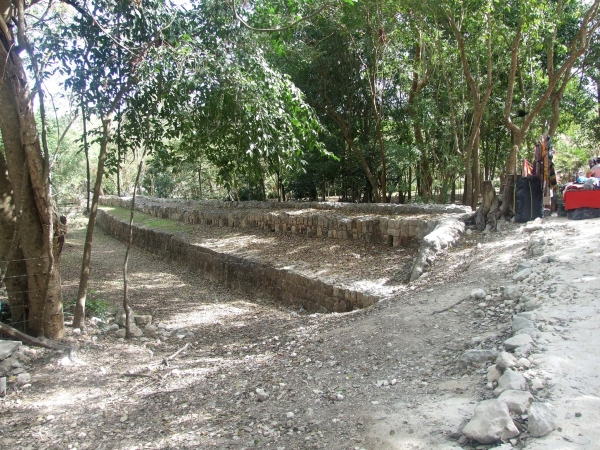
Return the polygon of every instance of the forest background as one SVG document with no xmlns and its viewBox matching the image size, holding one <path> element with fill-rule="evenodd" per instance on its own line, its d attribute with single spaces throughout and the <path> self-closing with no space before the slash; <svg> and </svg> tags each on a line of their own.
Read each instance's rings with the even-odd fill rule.
<svg viewBox="0 0 600 450">
<path fill-rule="evenodd" d="M 59 255 L 64 231 L 51 205 L 83 200 L 92 225 L 99 192 L 129 196 L 134 190 L 137 168 L 141 169 L 139 192 L 161 197 L 244 200 L 336 199 L 355 202 L 459 202 L 476 207 L 484 180 L 499 187 L 505 174 L 515 174 L 522 158 L 531 158 L 534 145 L 544 133 L 552 136 L 556 151 L 556 169 L 568 178 L 600 152 L 600 91 L 599 0 L 420 1 L 406 0 L 259 0 L 255 1 L 79 0 L 46 1 L 0 0 L 2 147 L 0 192 L 5 200 L 0 255 L 22 254 L 23 267 L 2 268 L 0 273 L 25 277 L 27 297 L 10 303 L 27 305 L 30 333 L 59 338 L 62 327 L 60 284 L 53 262 Z M 85 250 L 80 298 L 85 296 L 92 240 L 89 234 Z M 47 261 L 34 267 L 35 259 Z"/>
<path fill-rule="evenodd" d="M 139 10 L 162 9 L 172 22 L 153 30 L 173 40 L 151 50 L 130 81 L 128 46 L 137 45 L 125 32 L 126 14 L 99 2 L 81 3 L 106 21 L 102 31 L 78 30 L 76 10 L 56 2 L 36 33 L 36 48 L 45 64 L 42 75 L 51 79 L 44 91 L 58 107 L 48 120 L 53 192 L 61 200 L 86 195 L 85 144 L 89 150 L 92 176 L 97 164 L 100 92 L 83 92 L 102 86 L 107 80 L 136 83 L 123 98 L 115 114 L 106 163 L 105 193 L 130 196 L 149 112 L 152 145 L 142 180 L 143 192 L 162 197 L 237 199 L 321 199 L 334 196 L 346 201 L 392 201 L 442 202 L 458 201 L 475 206 L 482 181 L 493 180 L 498 185 L 516 136 L 506 119 L 520 127 L 546 92 L 551 77 L 568 58 L 588 3 L 563 1 L 549 2 L 410 2 L 363 0 L 325 3 L 306 1 L 245 2 L 236 8 L 256 29 L 278 29 L 314 12 L 318 14 L 279 32 L 259 32 L 243 27 L 233 14 L 233 3 L 204 1 L 184 4 L 121 2 L 121 8 Z M 552 135 L 557 152 L 556 168 L 568 177 L 600 152 L 600 51 L 597 47 L 598 33 L 591 33 L 586 51 L 558 81 L 527 130 L 519 157 L 532 159 L 533 147 L 544 132 Z M 515 78 L 510 80 L 511 52 L 519 25 L 521 29 Z M 88 143 L 83 143 L 82 115 L 86 114 Z M 142 102 L 153 103 L 154 111 L 146 109 Z M 506 117 L 506 103 L 512 103 Z"/>
</svg>

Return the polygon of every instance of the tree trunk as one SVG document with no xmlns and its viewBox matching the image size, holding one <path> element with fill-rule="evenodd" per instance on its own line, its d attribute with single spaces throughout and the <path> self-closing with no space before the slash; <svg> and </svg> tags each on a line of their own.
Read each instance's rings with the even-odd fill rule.
<svg viewBox="0 0 600 450">
<path fill-rule="evenodd" d="M 466 153 L 465 160 L 465 177 L 463 193 L 463 205 L 473 206 L 473 182 L 472 178 L 473 174 L 472 165 L 473 167 L 472 156 L 472 148 L 473 147 L 469 146 Z"/>
<path fill-rule="evenodd" d="M 199 196 L 198 194 L 199 200 L 202 200 L 202 163 L 200 160 L 198 170 L 198 180 Z"/>
<path fill-rule="evenodd" d="M 89 216 L 84 249 L 77 300 L 74 313 L 73 328 L 85 328 L 85 305 L 87 294 L 93 237 L 103 176 L 108 144 L 110 136 L 110 118 L 104 118 L 102 122 L 103 126 L 103 132 L 100 151 L 98 159 L 98 164 L 95 183 L 93 193 L 91 208 Z"/>
<path fill-rule="evenodd" d="M 119 90 L 105 114 L 102 118 L 102 137 L 98 159 L 98 164 L 92 200 L 92 204 L 87 227 L 78 291 L 78 295 L 74 312 L 73 327 L 83 329 L 85 325 L 85 305 L 87 294 L 91 256 L 93 236 L 98 207 L 99 198 L 101 194 L 101 189 L 107 152 L 108 144 L 110 140 L 110 128 L 114 115 L 124 96 L 131 88 L 132 84 L 130 80 Z"/>
<path fill-rule="evenodd" d="M 86 117 L 86 111 L 84 99 L 84 95 L 82 92 L 81 99 L 82 123 L 83 128 L 82 135 L 83 145 L 86 162 L 86 206 L 85 215 L 89 214 L 90 210 L 90 198 L 91 178 L 90 167 L 89 152 L 89 148 L 87 138 Z"/>
<path fill-rule="evenodd" d="M 11 324 L 20 331 L 27 332 L 27 306 L 28 302 L 27 291 L 27 269 L 19 242 L 17 230 L 17 211 L 15 211 L 12 188 L 8 175 L 8 171 L 3 154 L 0 151 L 0 286 L 5 283 L 9 301 L 11 317 Z M 18 130 L 7 130 L 16 132 L 18 138 Z M 6 140 L 7 136 L 2 136 Z"/>
<path fill-rule="evenodd" d="M 475 209 L 479 200 L 481 193 L 481 176 L 480 167 L 479 144 L 479 129 L 476 135 L 476 139 L 473 148 L 473 186 L 474 190 L 472 202 L 471 207 Z"/>
<path fill-rule="evenodd" d="M 57 339 L 64 335 L 64 326 L 62 308 L 62 296 L 58 263 L 66 230 L 59 221 L 48 193 L 48 179 L 45 173 L 46 162 L 43 157 L 27 80 L 21 59 L 13 50 L 14 45 L 10 46 L 10 54 L 5 46 L 10 37 L 0 43 L 0 72 L 3 76 L 0 89 L 0 103 L 2 110 L 2 119 L 0 123 L 5 147 L 8 176 L 12 185 L 14 204 L 21 214 L 18 226 L 20 244 L 27 268 L 27 293 L 29 306 L 27 328 L 29 334 Z M 11 130 L 18 130 L 20 137 L 18 142 L 13 135 L 8 141 L 4 140 Z M 53 271 L 48 256 L 52 250 L 55 262 Z"/>
</svg>

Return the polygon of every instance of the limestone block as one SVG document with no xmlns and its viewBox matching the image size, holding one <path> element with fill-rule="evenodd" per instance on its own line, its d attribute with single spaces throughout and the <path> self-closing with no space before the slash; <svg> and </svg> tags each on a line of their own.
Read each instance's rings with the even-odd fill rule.
<svg viewBox="0 0 600 450">
<path fill-rule="evenodd" d="M 492 361 L 496 359 L 498 352 L 494 350 L 484 349 L 471 349 L 464 352 L 461 356 L 459 360 L 460 364 L 465 367 L 468 366 L 478 366 L 488 361 Z"/>
<path fill-rule="evenodd" d="M 554 409 L 550 404 L 544 403 L 533 403 L 529 409 L 528 420 L 528 431 L 532 437 L 542 437 L 547 435 L 557 428 L 557 418 Z"/>
<path fill-rule="evenodd" d="M 531 404 L 534 400 L 533 395 L 529 391 L 513 390 L 506 390 L 497 398 L 505 403 L 506 403 L 510 412 L 518 415 L 524 414 L 528 411 Z"/>
<path fill-rule="evenodd" d="M 494 391 L 494 395 L 497 396 L 508 390 L 527 390 L 527 382 L 523 376 L 519 373 L 507 368 L 502 375 L 498 381 L 498 386 Z"/>
<path fill-rule="evenodd" d="M 511 419 L 507 405 L 503 402 L 497 399 L 493 399 L 480 402 L 475 409 L 474 417 L 467 424 L 463 429 L 464 435 L 482 444 L 490 444 L 501 440 L 505 441 L 519 435 L 519 432 Z"/>
</svg>

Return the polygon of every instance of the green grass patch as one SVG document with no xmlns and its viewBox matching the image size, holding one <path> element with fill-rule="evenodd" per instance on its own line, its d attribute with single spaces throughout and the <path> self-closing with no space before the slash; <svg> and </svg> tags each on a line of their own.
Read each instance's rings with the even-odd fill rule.
<svg viewBox="0 0 600 450">
<path fill-rule="evenodd" d="M 135 210 L 134 219 L 134 224 L 144 226 L 151 228 L 155 228 L 173 232 L 181 231 L 185 231 L 186 229 L 185 225 L 177 221 L 165 219 L 159 219 L 144 213 Z M 129 222 L 131 212 L 127 209 L 116 207 L 101 207 L 104 211 L 122 221 Z"/>
<path fill-rule="evenodd" d="M 85 314 L 86 317 L 98 317 L 104 319 L 111 314 L 111 305 L 107 301 L 97 297 L 98 292 L 92 289 L 89 289 L 86 301 Z M 71 299 L 63 303 L 63 311 L 73 315 L 76 303 L 76 299 Z"/>
</svg>

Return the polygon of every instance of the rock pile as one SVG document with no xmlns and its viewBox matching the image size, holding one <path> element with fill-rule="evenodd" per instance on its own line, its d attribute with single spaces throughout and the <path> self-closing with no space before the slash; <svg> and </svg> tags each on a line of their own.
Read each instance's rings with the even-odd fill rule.
<svg viewBox="0 0 600 450">
<path fill-rule="evenodd" d="M 152 324 L 153 319 L 152 315 L 137 315 L 132 311 L 134 321 L 131 325 L 130 330 L 133 338 L 139 338 L 142 340 L 147 340 L 151 338 L 159 338 L 164 339 L 171 338 L 175 338 L 180 340 L 185 339 L 192 339 L 195 337 L 194 333 L 184 328 L 178 329 L 171 329 L 165 323 Z M 119 311 L 114 318 L 114 322 L 107 324 L 103 327 L 103 332 L 106 334 L 114 333 L 117 338 L 125 338 L 126 331 L 125 328 L 125 311 Z"/>
<path fill-rule="evenodd" d="M 0 397 L 4 397 L 7 393 L 7 389 L 26 389 L 31 386 L 31 377 L 28 365 L 32 360 L 37 357 L 37 350 L 23 345 L 18 341 L 0 340 Z"/>
<path fill-rule="evenodd" d="M 551 255 L 544 255 L 548 241 L 542 238 L 532 238 L 527 247 L 528 255 L 537 259 L 534 261 L 523 260 L 518 266 L 512 278 L 515 284 L 499 288 L 504 307 L 513 312 L 509 337 L 503 341 L 501 352 L 494 348 L 488 349 L 471 349 L 464 352 L 460 358 L 459 362 L 463 368 L 484 366 L 490 361 L 494 361 L 486 369 L 486 382 L 492 399 L 483 400 L 475 407 L 474 416 L 463 428 L 459 443 L 489 444 L 507 442 L 513 445 L 528 437 L 540 437 L 548 435 L 558 427 L 556 415 L 552 405 L 544 401 L 544 396 L 540 395 L 544 387 L 544 383 L 531 368 L 534 362 L 528 357 L 537 348 L 540 326 L 536 322 L 536 315 L 534 311 L 542 297 L 536 287 L 542 284 L 547 265 L 556 259 Z M 495 299 L 481 289 L 474 289 L 470 296 L 474 300 L 487 300 L 479 304 L 479 317 L 490 316 L 490 304 Z"/>
</svg>

